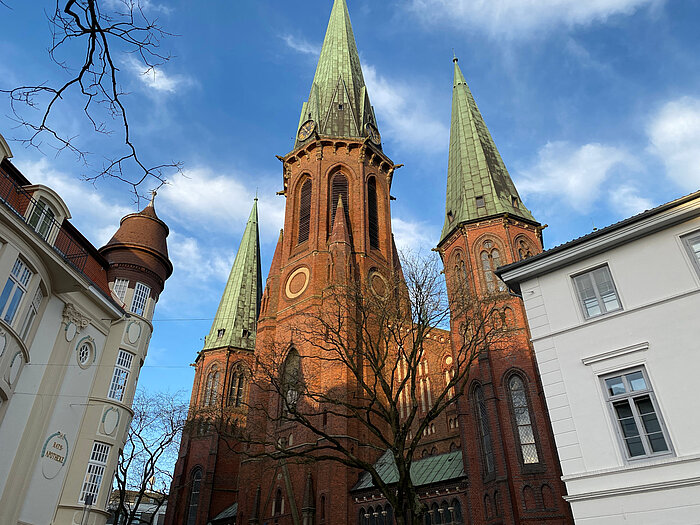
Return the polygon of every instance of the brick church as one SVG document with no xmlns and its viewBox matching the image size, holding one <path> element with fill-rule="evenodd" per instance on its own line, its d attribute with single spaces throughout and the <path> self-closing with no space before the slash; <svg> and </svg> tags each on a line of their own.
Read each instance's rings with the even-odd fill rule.
<svg viewBox="0 0 700 525">
<path fill-rule="evenodd" d="M 192 414 L 215 412 L 227 425 L 192 422 L 183 436 L 165 519 L 167 525 L 388 525 L 395 522 L 393 509 L 365 471 L 331 461 L 286 462 L 271 455 L 259 457 L 221 428 L 251 428 L 250 407 L 265 407 L 271 415 L 287 404 L 293 392 L 253 387 L 252 377 L 262 355 L 275 351 L 281 360 L 280 375 L 304 374 L 309 358 L 324 342 L 294 340 L 311 313 L 321 308 L 327 288 L 362 281 L 380 285 L 401 271 L 391 227 L 391 184 L 397 165 L 386 155 L 362 71 L 345 0 L 335 0 L 309 98 L 303 105 L 294 148 L 283 157 L 283 193 L 286 198 L 285 220 L 263 290 L 259 243 L 257 201 L 253 208 L 211 330 L 196 358 L 196 371 L 191 400 Z M 479 297 L 498 295 L 503 319 L 515 329 L 513 352 L 484 352 L 473 364 L 461 396 L 421 431 L 410 474 L 426 510 L 425 524 L 573 524 L 565 495 L 556 451 L 521 301 L 508 295 L 493 270 L 542 251 L 542 227 L 530 213 L 519 196 L 455 58 L 445 224 L 437 246 L 448 283 L 462 278 Z M 453 376 L 455 342 L 461 337 L 459 323 L 453 317 L 449 330 L 434 329 L 420 359 L 415 401 L 416 425 Z M 391 456 L 376 446 L 362 446 L 373 440 L 364 426 L 332 414 L 323 414 L 324 435 L 358 445 L 356 454 L 372 464 L 390 486 L 392 473 Z M 289 448 L 320 441 L 307 427 L 275 417 L 258 419 L 254 430 Z M 349 374 L 330 365 L 318 386 L 331 383 L 350 395 L 355 384 Z"/>
</svg>

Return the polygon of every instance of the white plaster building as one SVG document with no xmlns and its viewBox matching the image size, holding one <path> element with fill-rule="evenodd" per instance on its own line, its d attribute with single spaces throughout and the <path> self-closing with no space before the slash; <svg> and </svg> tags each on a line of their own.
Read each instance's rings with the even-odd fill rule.
<svg viewBox="0 0 700 525">
<path fill-rule="evenodd" d="M 0 135 L 0 525 L 71 525 L 81 522 L 86 501 L 94 502 L 86 524 L 101 525 L 108 519 L 106 509 L 113 473 L 131 419 L 131 404 L 141 365 L 145 359 L 152 329 L 151 321 L 155 304 L 172 269 L 166 249 L 167 226 L 158 219 L 151 205 L 140 213 L 126 216 L 114 238 L 98 252 L 70 222 L 70 212 L 60 196 L 48 187 L 31 184 L 10 161 L 11 151 Z"/>
<path fill-rule="evenodd" d="M 527 259 L 502 268 L 497 271 L 510 288 L 524 298 L 530 328 L 562 469 L 576 523 L 586 525 L 700 525 L 700 402 L 696 393 L 700 361 L 700 191 Z"/>
</svg>

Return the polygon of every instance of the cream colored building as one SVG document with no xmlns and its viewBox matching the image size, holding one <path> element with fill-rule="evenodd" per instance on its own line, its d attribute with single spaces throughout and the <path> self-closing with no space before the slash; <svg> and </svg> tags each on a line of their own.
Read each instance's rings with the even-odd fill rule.
<svg viewBox="0 0 700 525">
<path fill-rule="evenodd" d="M 167 256 L 167 227 L 156 215 L 152 203 L 140 213 L 125 216 L 118 231 L 106 246 L 97 251 L 70 223 L 70 212 L 60 196 L 48 187 L 31 184 L 10 161 L 12 154 L 4 139 L 0 137 L 0 525 L 39 525 L 104 524 L 108 517 L 106 508 L 119 451 L 123 445 L 132 413 L 130 409 L 139 373 L 147 353 L 154 307 L 173 268 Z M 92 498 L 93 504 L 83 522 L 86 505 Z"/>
<path fill-rule="evenodd" d="M 700 367 L 700 339 L 698 335 L 700 308 L 700 191 L 498 270 L 502 279 L 523 298 L 567 492 L 577 525 L 700 525 L 700 404 L 694 392 Z"/>
</svg>

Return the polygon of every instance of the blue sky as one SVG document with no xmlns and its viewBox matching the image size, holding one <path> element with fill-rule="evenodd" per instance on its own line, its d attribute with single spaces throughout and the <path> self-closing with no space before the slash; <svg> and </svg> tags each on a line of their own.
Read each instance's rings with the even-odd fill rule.
<svg viewBox="0 0 700 525">
<path fill-rule="evenodd" d="M 384 150 L 395 162 L 405 164 L 394 179 L 393 227 L 400 246 L 429 249 L 436 244 L 443 223 L 454 51 L 495 140 L 524 201 L 542 223 L 546 223 L 545 244 L 550 247 L 700 188 L 700 2 L 664 0 L 347 0 L 366 79 L 384 141 Z M 193 374 L 192 363 L 208 332 L 257 189 L 259 193 L 263 270 L 266 275 L 283 218 L 284 198 L 274 195 L 281 187 L 281 165 L 275 157 L 291 150 L 302 103 L 308 96 L 332 1 L 212 0 L 205 2 L 150 0 L 143 5 L 172 34 L 162 45 L 174 58 L 154 75 L 145 75 L 132 56 L 117 55 L 137 143 L 146 157 L 154 162 L 182 160 L 186 177 L 174 177 L 157 197 L 156 210 L 172 229 L 168 247 L 176 269 L 155 311 L 155 331 L 140 384 L 150 389 L 191 390 Z M 0 130 L 14 151 L 14 161 L 31 181 L 54 187 L 66 200 L 76 225 L 99 247 L 117 230 L 119 217 L 136 209 L 128 188 L 105 180 L 93 186 L 79 180 L 90 171 L 67 152 L 56 156 L 49 143 L 39 152 L 10 139 L 24 137 L 10 119 L 7 100 L 0 101 Z M 45 55 L 50 39 L 45 13 L 55 5 L 52 0 L 6 0 L 11 9 L 0 7 L 0 87 L 60 80 L 63 74 Z M 119 135 L 106 141 L 93 135 L 70 97 L 56 114 L 54 124 L 74 134 L 96 155 L 107 154 Z"/>
</svg>

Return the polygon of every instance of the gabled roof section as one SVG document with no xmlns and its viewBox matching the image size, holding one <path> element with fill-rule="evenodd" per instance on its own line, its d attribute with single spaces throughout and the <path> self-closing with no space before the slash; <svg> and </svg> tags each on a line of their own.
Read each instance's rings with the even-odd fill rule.
<svg viewBox="0 0 700 525">
<path fill-rule="evenodd" d="M 411 465 L 410 473 L 413 484 L 418 487 L 466 477 L 462 459 L 462 452 L 458 450 L 449 453 L 425 458 L 415 461 Z M 375 468 L 383 481 L 390 485 L 398 481 L 398 471 L 391 451 L 387 450 L 375 464 Z M 373 488 L 374 486 L 371 476 L 368 472 L 364 472 L 357 483 L 351 491 L 356 491 Z"/>
<path fill-rule="evenodd" d="M 520 295 L 520 283 L 527 279 L 542 275 L 622 245 L 650 235 L 658 231 L 700 216 L 700 190 L 656 207 L 542 252 L 532 257 L 497 268 L 495 273 L 505 281 L 513 291 Z"/>
<path fill-rule="evenodd" d="M 451 131 L 450 141 L 445 224 L 442 232 L 441 243 L 459 224 L 488 217 L 507 214 L 533 222 L 537 222 L 529 211 L 525 208 L 481 114 L 455 57 Z"/>
<path fill-rule="evenodd" d="M 351 138 L 363 138 L 368 135 L 365 128 L 367 123 L 376 124 L 374 112 L 369 100 L 348 10 L 346 0 L 335 0 L 308 101 L 303 104 L 299 127 L 308 120 L 313 120 L 316 124 L 316 130 L 320 135 Z M 304 142 L 297 139 L 295 148 Z"/>
<path fill-rule="evenodd" d="M 256 198 L 249 218 L 223 295 L 210 332 L 205 341 L 204 350 L 208 350 L 225 347 L 231 347 L 254 351 L 257 320 L 260 310 L 262 291 L 262 279 L 258 219 L 257 199 Z"/>
</svg>

